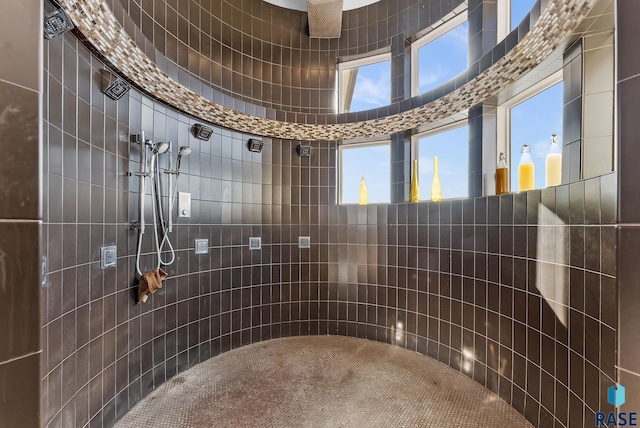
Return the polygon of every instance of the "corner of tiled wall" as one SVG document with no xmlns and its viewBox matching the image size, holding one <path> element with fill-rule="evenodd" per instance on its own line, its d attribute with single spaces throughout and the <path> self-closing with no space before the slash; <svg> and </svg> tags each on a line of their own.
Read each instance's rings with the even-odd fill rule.
<svg viewBox="0 0 640 428">
<path fill-rule="evenodd" d="M 618 410 L 622 412 L 631 412 L 640 410 L 640 368 L 637 357 L 640 351 L 640 341 L 637 334 L 640 324 L 638 305 L 640 298 L 640 279 L 638 267 L 634 257 L 640 250 L 640 198 L 637 188 L 640 171 L 637 167 L 640 144 L 639 122 L 637 118 L 637 105 L 640 94 L 640 64 L 634 42 L 638 37 L 638 26 L 635 18 L 640 14 L 640 3 L 619 0 L 615 2 L 616 14 L 616 42 L 617 80 L 616 84 L 617 136 L 618 206 L 617 251 L 619 320 L 617 369 L 619 382 L 626 388 L 626 402 Z"/>
<path fill-rule="evenodd" d="M 41 217 L 41 124 L 40 107 L 42 64 L 40 53 L 42 42 L 42 2 L 35 0 L 12 2 L 5 4 L 0 19 L 0 37 L 3 41 L 0 45 L 0 109 L 2 117 L 0 121 L 0 149 L 4 154 L 3 165 L 0 169 L 0 326 L 0 425 L 7 426 L 39 427 L 40 423 L 40 352 L 41 348 L 40 327 L 41 253 L 40 249 Z"/>
</svg>

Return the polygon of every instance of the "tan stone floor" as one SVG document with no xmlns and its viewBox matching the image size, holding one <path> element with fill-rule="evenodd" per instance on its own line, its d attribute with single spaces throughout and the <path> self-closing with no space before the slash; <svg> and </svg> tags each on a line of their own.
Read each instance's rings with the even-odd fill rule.
<svg viewBox="0 0 640 428">
<path fill-rule="evenodd" d="M 497 396 L 470 379 L 437 361 L 404 349 L 367 340 L 336 336 L 311 336 L 270 340 L 237 349 L 210 359 L 176 376 L 143 399 L 116 424 L 116 428 L 211 427 L 505 427 L 531 427 L 525 418 Z"/>
</svg>

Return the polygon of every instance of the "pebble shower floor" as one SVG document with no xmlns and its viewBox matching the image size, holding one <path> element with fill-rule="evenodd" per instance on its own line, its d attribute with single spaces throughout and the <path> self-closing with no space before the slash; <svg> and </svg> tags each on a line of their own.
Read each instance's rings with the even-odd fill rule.
<svg viewBox="0 0 640 428">
<path fill-rule="evenodd" d="M 210 359 L 174 377 L 143 399 L 116 424 L 116 428 L 141 427 L 355 427 L 505 427 L 532 427 L 519 413 L 496 395 L 465 376 L 430 358 L 395 346 L 361 339 L 337 336 L 311 336 L 277 339 L 245 346 Z"/>
</svg>

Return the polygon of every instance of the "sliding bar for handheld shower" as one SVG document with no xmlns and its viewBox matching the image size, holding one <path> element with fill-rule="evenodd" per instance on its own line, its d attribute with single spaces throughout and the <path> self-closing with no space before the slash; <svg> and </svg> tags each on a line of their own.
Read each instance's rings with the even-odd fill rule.
<svg viewBox="0 0 640 428">
<path fill-rule="evenodd" d="M 144 130 L 140 134 L 131 135 L 131 143 L 136 143 L 140 145 L 140 162 L 139 171 L 135 175 L 141 178 L 139 181 L 139 214 L 140 216 L 138 226 L 141 235 L 145 230 L 145 206 L 144 202 L 146 190 L 146 180 L 143 179 L 149 176 L 149 171 L 147 171 L 147 166 L 148 162 L 147 157 L 147 144 L 150 144 L 150 140 L 145 140 Z"/>
</svg>

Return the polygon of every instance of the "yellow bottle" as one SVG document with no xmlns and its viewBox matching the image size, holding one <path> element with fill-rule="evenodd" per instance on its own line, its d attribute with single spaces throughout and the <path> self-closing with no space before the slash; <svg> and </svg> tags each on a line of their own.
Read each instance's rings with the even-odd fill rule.
<svg viewBox="0 0 640 428">
<path fill-rule="evenodd" d="M 365 178 L 363 177 L 362 176 L 359 191 L 359 205 L 367 205 L 367 189 L 365 185 Z"/>
<path fill-rule="evenodd" d="M 442 197 L 440 183 L 438 173 L 438 159 L 436 155 L 434 158 L 434 172 L 431 190 L 431 201 L 441 201 Z"/>
<path fill-rule="evenodd" d="M 557 142 L 557 138 L 556 134 L 552 134 L 551 137 L 550 149 L 545 159 L 545 187 L 556 186 L 561 184 L 562 174 L 562 157 L 561 150 Z"/>
<path fill-rule="evenodd" d="M 413 160 L 412 164 L 413 168 L 410 185 L 410 195 L 409 200 L 413 203 L 419 202 L 419 198 L 418 177 L 418 170 L 417 172 L 418 167 L 417 160 Z"/>
<path fill-rule="evenodd" d="M 521 157 L 520 162 L 518 166 L 518 191 L 525 191 L 534 189 L 534 166 L 533 161 L 530 155 L 530 147 L 525 144 L 521 150 Z"/>
</svg>

